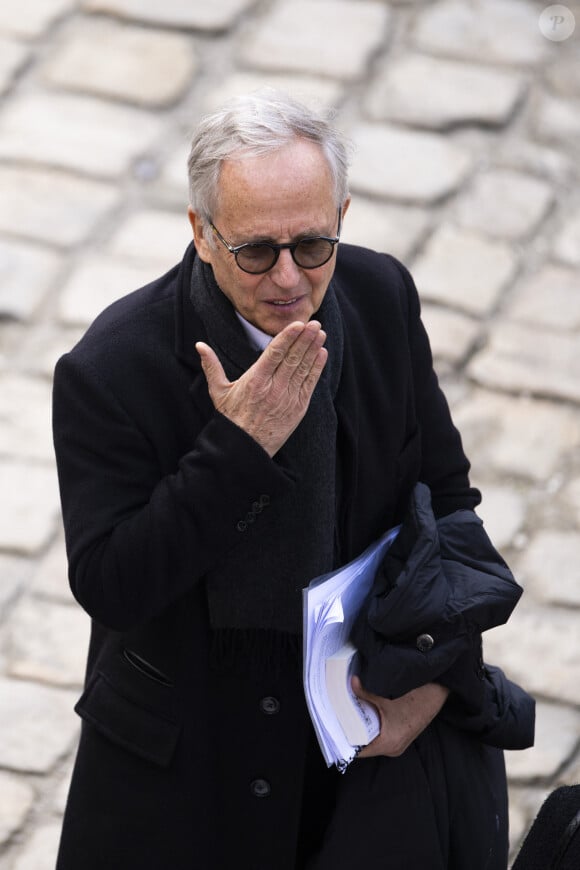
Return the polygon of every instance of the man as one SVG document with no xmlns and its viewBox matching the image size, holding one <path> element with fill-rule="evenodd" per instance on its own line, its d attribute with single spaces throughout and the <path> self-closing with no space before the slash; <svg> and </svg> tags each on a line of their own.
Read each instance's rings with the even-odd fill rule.
<svg viewBox="0 0 580 870">
<path fill-rule="evenodd" d="M 325 767 L 308 718 L 301 683 L 301 590 L 314 577 L 354 558 L 385 530 L 403 519 L 418 480 L 429 486 L 435 518 L 473 510 L 480 496 L 468 483 L 468 463 L 435 376 L 412 279 L 394 258 L 337 243 L 348 208 L 347 150 L 338 132 L 284 95 L 254 95 L 204 119 L 194 137 L 190 158 L 190 220 L 194 238 L 181 263 L 163 277 L 109 307 L 56 368 L 54 394 L 54 431 L 73 593 L 93 619 L 85 690 L 77 706 L 83 727 L 65 819 L 58 865 L 59 870 L 193 868 L 350 868 L 370 859 L 376 868 L 503 868 L 507 860 L 506 795 L 501 752 L 483 744 L 467 723 L 486 713 L 492 702 L 464 703 L 482 683 L 476 636 L 448 667 L 391 699 L 355 685 L 381 711 L 381 734 L 342 775 Z"/>
</svg>

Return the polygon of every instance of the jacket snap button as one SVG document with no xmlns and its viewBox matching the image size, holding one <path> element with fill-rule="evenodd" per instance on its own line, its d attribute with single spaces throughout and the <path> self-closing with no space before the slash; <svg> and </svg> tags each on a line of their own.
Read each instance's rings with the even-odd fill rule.
<svg viewBox="0 0 580 870">
<path fill-rule="evenodd" d="M 255 797 L 261 798 L 269 796 L 271 792 L 271 787 L 268 781 L 260 778 L 253 781 L 250 786 L 251 793 Z"/>
<path fill-rule="evenodd" d="M 269 715 L 273 715 L 278 713 L 280 709 L 280 703 L 278 699 L 272 696 L 267 696 L 262 698 L 260 702 L 260 708 L 263 713 Z"/>
<path fill-rule="evenodd" d="M 425 653 L 429 651 L 433 648 L 434 644 L 434 640 L 432 636 L 426 633 L 418 636 L 417 638 L 416 645 L 418 650 Z"/>
</svg>

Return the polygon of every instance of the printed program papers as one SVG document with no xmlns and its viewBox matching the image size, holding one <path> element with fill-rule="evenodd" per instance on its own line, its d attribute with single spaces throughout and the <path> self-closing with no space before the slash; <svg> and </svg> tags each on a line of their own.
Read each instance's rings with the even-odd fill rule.
<svg viewBox="0 0 580 870">
<path fill-rule="evenodd" d="M 377 569 L 388 548 L 398 533 L 398 527 L 386 533 L 352 562 L 337 570 L 314 579 L 303 592 L 304 646 L 304 687 L 307 704 L 323 755 L 328 766 L 335 764 L 342 773 L 354 758 L 361 747 L 352 745 L 345 736 L 330 702 L 326 687 L 326 660 L 337 652 L 348 641 L 354 620 L 370 589 Z M 369 730 L 369 742 L 378 732 L 378 715 L 372 706 L 368 705 L 367 713 L 372 724 Z"/>
</svg>

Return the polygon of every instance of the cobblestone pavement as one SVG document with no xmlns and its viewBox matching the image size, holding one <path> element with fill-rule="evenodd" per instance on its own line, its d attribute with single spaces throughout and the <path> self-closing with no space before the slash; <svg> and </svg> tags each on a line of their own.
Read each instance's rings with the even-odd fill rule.
<svg viewBox="0 0 580 870">
<path fill-rule="evenodd" d="M 189 131 L 201 113 L 234 92 L 278 84 L 333 112 L 356 146 L 352 177 L 353 202 L 343 238 L 392 252 L 409 264 L 418 282 L 438 367 L 473 465 L 473 480 L 485 491 L 481 516 L 527 592 L 510 623 L 487 636 L 487 656 L 538 696 L 537 746 L 508 756 L 514 850 L 544 797 L 556 785 L 580 780 L 580 578 L 580 7 L 574 4 L 542 12 L 547 4 L 517 0 L 217 0 L 2 0 L 0 10 L 0 492 L 0 870 L 52 870 L 78 726 L 72 707 L 82 679 L 89 622 L 68 593 L 49 420 L 52 365 L 106 303 L 157 275 L 179 258 L 187 241 L 185 164 Z"/>
</svg>

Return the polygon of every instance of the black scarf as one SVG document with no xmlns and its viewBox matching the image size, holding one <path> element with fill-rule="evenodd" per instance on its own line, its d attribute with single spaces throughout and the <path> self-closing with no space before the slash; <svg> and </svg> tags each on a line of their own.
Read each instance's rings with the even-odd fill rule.
<svg viewBox="0 0 580 870">
<path fill-rule="evenodd" d="M 343 350 L 343 325 L 332 282 L 316 315 L 327 334 L 328 359 L 305 416 L 297 428 L 273 459 L 292 479 L 293 485 L 284 501 L 269 505 L 267 512 L 230 556 L 226 556 L 205 578 L 211 625 L 215 629 L 261 629 L 298 634 L 302 631 L 302 589 L 313 578 L 334 568 L 337 488 L 336 435 L 337 419 L 333 401 L 340 381 Z M 212 269 L 197 257 L 192 272 L 191 301 L 207 332 L 208 342 L 218 356 L 229 379 L 236 380 L 258 359 L 259 353 L 253 350 L 232 305 L 215 282 Z M 256 492 L 261 492 L 260 481 L 256 480 Z"/>
</svg>

